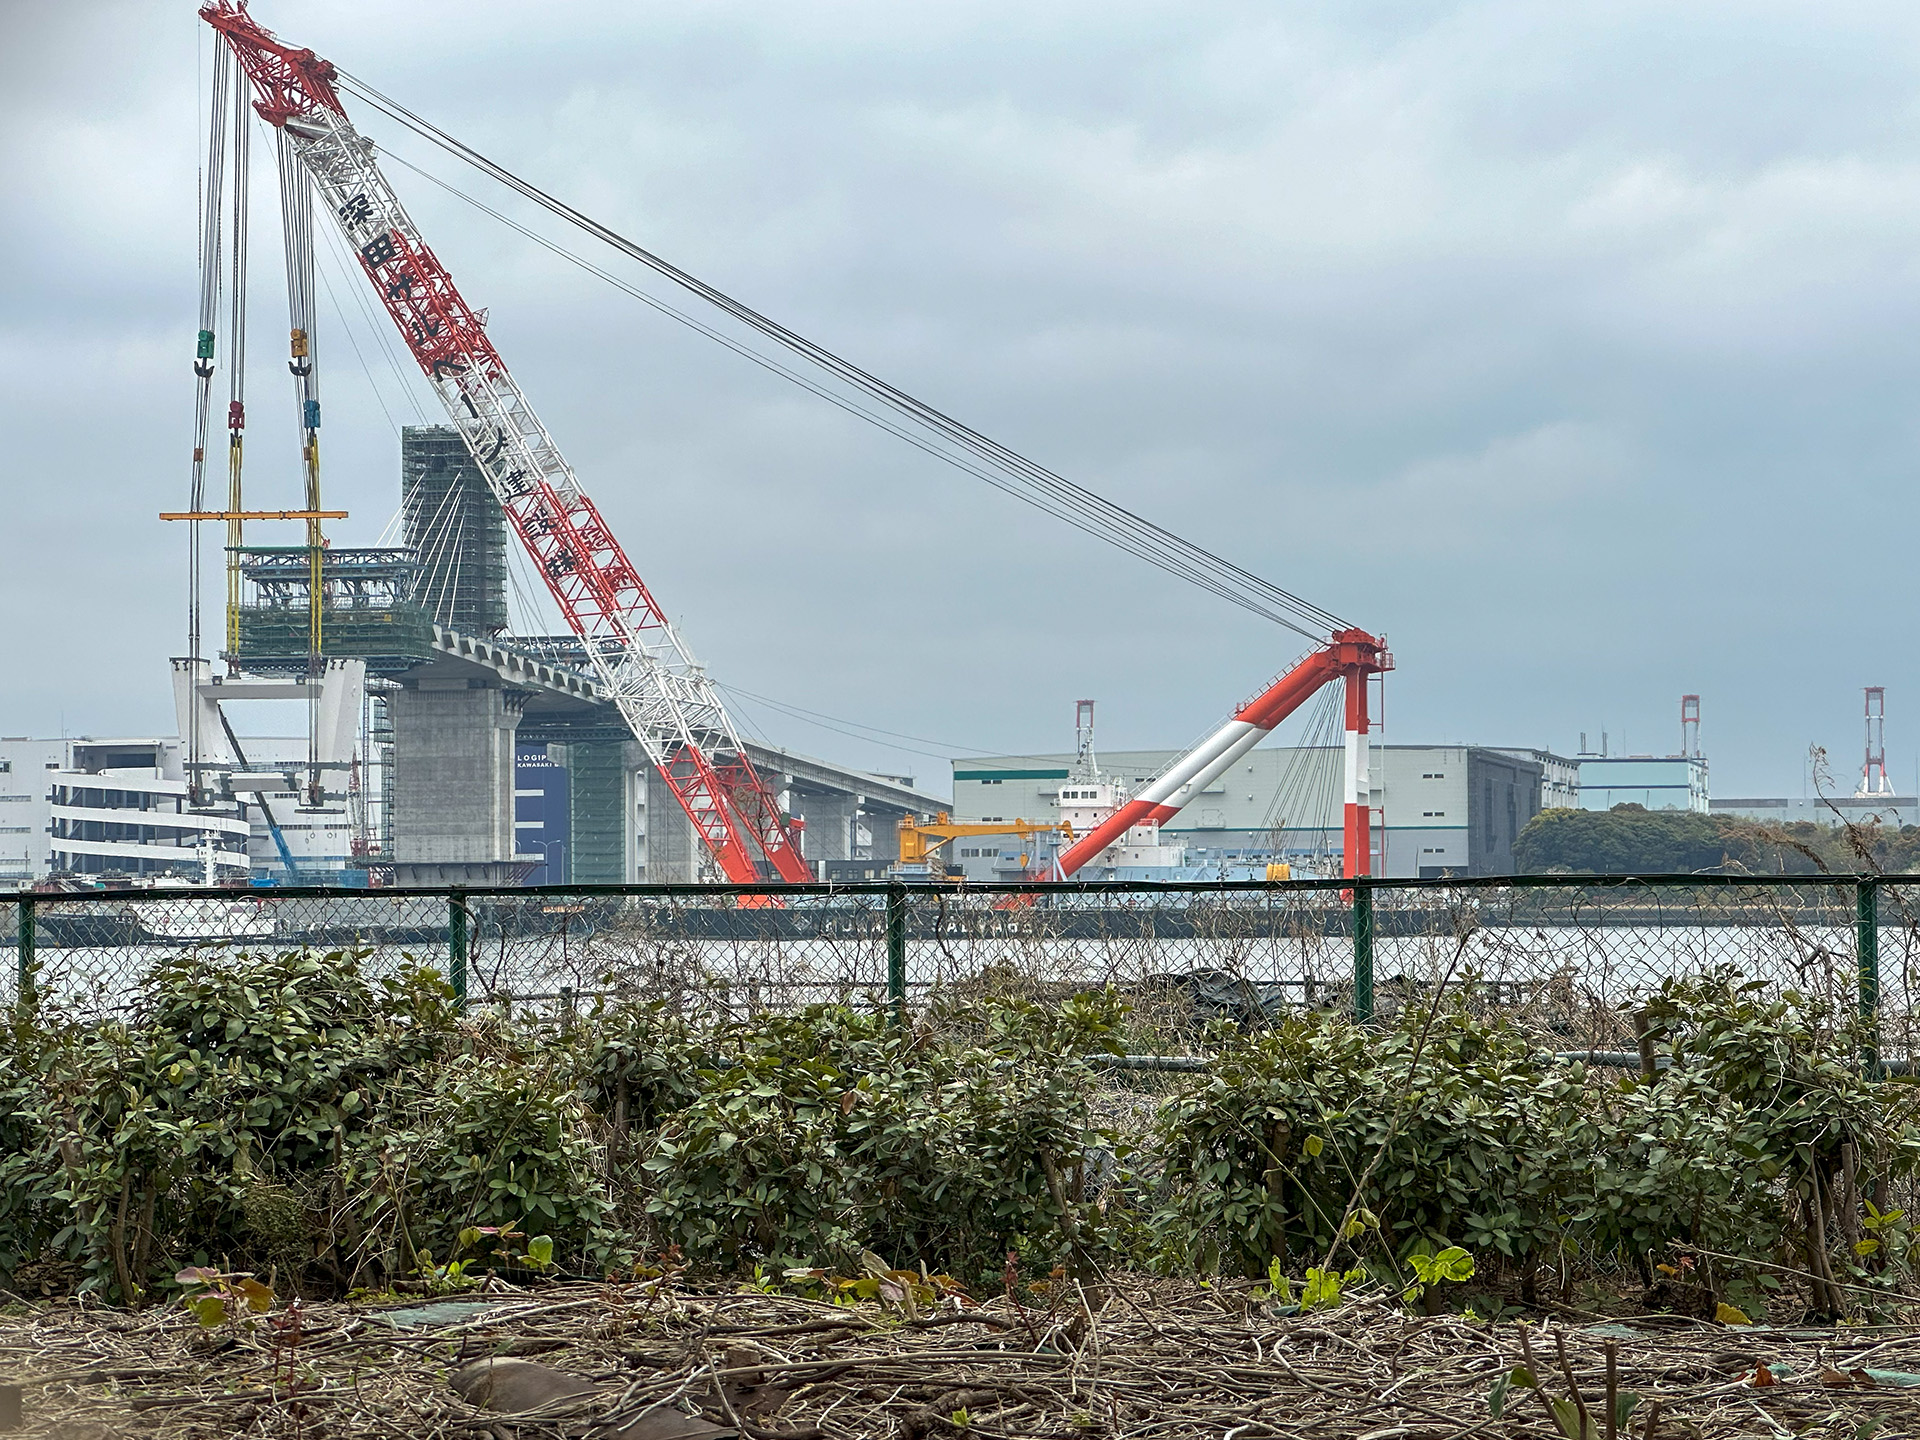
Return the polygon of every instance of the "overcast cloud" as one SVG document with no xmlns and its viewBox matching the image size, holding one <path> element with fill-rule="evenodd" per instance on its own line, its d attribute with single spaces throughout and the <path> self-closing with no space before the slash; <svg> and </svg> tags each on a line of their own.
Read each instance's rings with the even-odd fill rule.
<svg viewBox="0 0 1920 1440">
<path fill-rule="evenodd" d="M 1582 730 L 1638 752 L 1675 749 L 1680 693 L 1700 692 L 1716 794 L 1798 792 L 1807 744 L 1827 744 L 1843 782 L 1858 769 L 1860 685 L 1887 686 L 1892 775 L 1915 785 L 1920 719 L 1911 559 L 1920 455 L 1920 12 L 1910 5 L 980 3 L 972 5 L 256 0 L 256 16 L 637 240 L 990 434 L 1392 641 L 1387 739 L 1574 747 Z M 1183 743 L 1295 656 L 1298 639 L 1058 525 L 824 405 L 583 275 L 396 166 L 390 175 L 634 558 L 722 682 L 813 710 L 986 750 L 1066 747 L 1076 697 L 1097 696 L 1106 747 Z M 185 646 L 184 537 L 154 515 L 187 499 L 198 158 L 209 45 L 189 3 L 0 2 L 0 730 L 13 734 L 169 731 L 166 658 Z M 397 505 L 397 425 L 435 419 L 425 387 L 395 372 L 330 250 L 322 262 L 365 369 L 322 292 L 325 477 L 341 543 L 373 543 Z M 250 499 L 297 501 L 273 192 L 257 182 Z M 936 780 L 944 764 L 809 727 L 746 701 L 742 718 L 778 743 Z M 466 189 L 485 185 L 362 110 L 367 134 Z"/>
</svg>

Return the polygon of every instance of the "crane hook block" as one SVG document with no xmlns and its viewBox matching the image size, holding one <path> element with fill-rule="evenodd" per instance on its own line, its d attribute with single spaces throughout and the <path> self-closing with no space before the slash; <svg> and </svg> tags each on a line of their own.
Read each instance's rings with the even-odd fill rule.
<svg viewBox="0 0 1920 1440">
<path fill-rule="evenodd" d="M 303 329 L 294 328 L 290 331 L 291 347 L 290 354 L 296 358 L 302 358 L 309 355 L 309 343 L 307 334 Z"/>
<path fill-rule="evenodd" d="M 214 372 L 214 365 L 211 360 L 203 359 L 196 359 L 193 366 L 195 375 L 203 379 L 211 378 Z"/>
<path fill-rule="evenodd" d="M 215 351 L 215 336 L 214 331 L 203 329 L 198 332 L 195 358 L 205 360 L 213 358 Z"/>
<path fill-rule="evenodd" d="M 289 372 L 297 378 L 304 378 L 312 373 L 311 361 L 289 360 Z"/>
<path fill-rule="evenodd" d="M 320 402 L 316 399 L 308 399 L 304 402 L 303 411 L 303 425 L 310 430 L 317 430 L 321 425 Z"/>
<path fill-rule="evenodd" d="M 244 404 L 239 400 L 230 401 L 229 410 L 228 428 L 232 431 L 240 431 L 244 426 Z"/>
</svg>

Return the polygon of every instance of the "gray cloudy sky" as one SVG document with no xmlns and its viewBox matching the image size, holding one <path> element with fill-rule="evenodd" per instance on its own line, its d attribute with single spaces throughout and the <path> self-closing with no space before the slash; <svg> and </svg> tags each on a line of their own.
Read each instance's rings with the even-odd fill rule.
<svg viewBox="0 0 1920 1440">
<path fill-rule="evenodd" d="M 1798 792 L 1807 744 L 1827 744 L 1843 782 L 1858 768 L 1860 685 L 1888 686 L 1893 776 L 1914 785 L 1920 726 L 1910 559 L 1920 452 L 1920 11 L 1908 4 L 1604 4 L 868 3 L 256 0 L 255 15 L 627 234 L 997 438 L 1390 639 L 1389 739 L 1573 746 L 1583 730 L 1638 751 L 1675 748 L 1679 694 L 1701 692 L 1716 793 Z M 1183 743 L 1297 654 L 1297 638 L 1078 535 L 838 413 L 608 289 L 396 167 L 391 177 L 643 571 L 721 681 L 809 709 L 987 750 L 1066 746 L 1075 697 L 1097 696 L 1106 747 Z M 7 734 L 170 730 L 165 658 L 184 647 L 184 536 L 153 517 L 187 499 L 195 312 L 195 185 L 209 44 L 188 0 L 0 0 L 0 727 Z M 322 260 L 371 379 L 322 294 L 326 478 L 341 543 L 374 542 L 396 507 L 397 425 L 431 419 L 424 387 L 395 373 L 326 248 Z M 250 500 L 297 502 L 273 193 L 257 183 Z M 939 760 L 885 750 L 742 703 L 743 719 L 781 743 L 874 767 L 943 776 Z M 362 110 L 366 133 L 467 189 L 484 185 Z"/>
</svg>

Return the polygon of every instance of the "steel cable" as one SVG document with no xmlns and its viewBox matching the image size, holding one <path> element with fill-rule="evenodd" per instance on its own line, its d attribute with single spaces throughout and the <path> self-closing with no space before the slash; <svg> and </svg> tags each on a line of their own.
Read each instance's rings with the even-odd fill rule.
<svg viewBox="0 0 1920 1440">
<path fill-rule="evenodd" d="M 1028 459 L 744 304 L 514 174 L 360 80 L 341 72 L 339 79 L 358 96 L 407 129 L 634 260 L 918 426 L 962 453 L 999 471 L 1012 485 L 990 480 L 1049 513 L 1236 604 L 1318 639 L 1347 625 L 1341 618 Z M 794 380 L 788 369 L 735 345 L 728 346 Z M 989 478 L 954 455 L 932 451 L 981 478 Z M 568 258 L 586 264 L 551 242 L 540 242 Z M 859 406 L 842 406 L 870 420 L 876 418 Z M 688 319 L 642 294 L 648 304 Z M 603 279 L 607 273 L 586 265 Z"/>
</svg>

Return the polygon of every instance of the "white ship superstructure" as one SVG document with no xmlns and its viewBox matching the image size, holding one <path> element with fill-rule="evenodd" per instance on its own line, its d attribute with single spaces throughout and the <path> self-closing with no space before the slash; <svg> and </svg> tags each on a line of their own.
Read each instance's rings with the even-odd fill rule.
<svg viewBox="0 0 1920 1440">
<path fill-rule="evenodd" d="M 1185 865 L 1185 846 L 1163 843 L 1158 822 L 1150 819 L 1126 828 L 1112 843 L 1085 862 L 1085 867 L 1097 873 L 1111 868 L 1172 867 Z M 1060 820 L 1071 826 L 1074 836 L 1084 836 L 1105 823 L 1131 798 L 1123 788 L 1107 777 L 1070 779 L 1061 785 L 1056 801 Z"/>
</svg>

